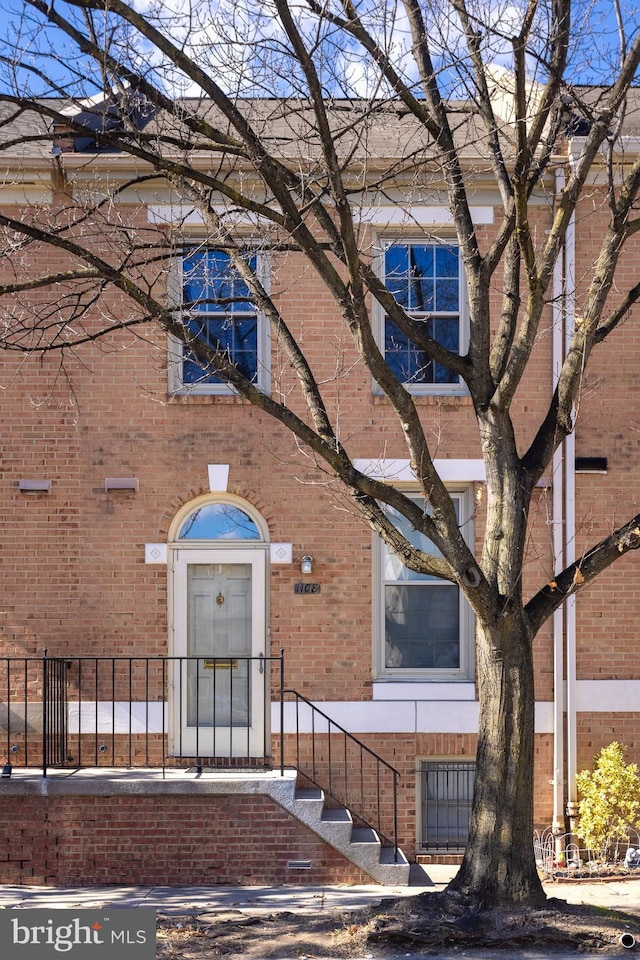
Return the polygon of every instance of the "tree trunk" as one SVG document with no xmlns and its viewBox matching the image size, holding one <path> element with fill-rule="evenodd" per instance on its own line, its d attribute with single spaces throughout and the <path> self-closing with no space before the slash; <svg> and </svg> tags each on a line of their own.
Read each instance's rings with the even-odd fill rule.
<svg viewBox="0 0 640 960">
<path fill-rule="evenodd" d="M 531 640 L 522 613 L 511 613 L 489 624 L 478 623 L 477 664 L 480 711 L 475 790 L 468 842 L 460 871 L 449 886 L 475 901 L 493 905 L 526 903 L 534 905 L 544 901 L 545 897 L 535 864 L 533 849 L 534 685 Z"/>
</svg>

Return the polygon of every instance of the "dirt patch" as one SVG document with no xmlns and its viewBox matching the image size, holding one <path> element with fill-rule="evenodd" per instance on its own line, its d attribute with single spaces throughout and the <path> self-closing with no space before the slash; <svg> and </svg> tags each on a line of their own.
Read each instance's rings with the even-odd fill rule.
<svg viewBox="0 0 640 960">
<path fill-rule="evenodd" d="M 166 960 L 210 960 L 214 958 L 241 958 L 245 960 L 256 960 L 264 958 L 348 958 L 374 952 L 364 949 L 365 938 L 363 933 L 364 911 L 311 916 L 291 913 L 286 911 L 260 916 L 246 916 L 239 911 L 222 911 L 196 916 L 177 918 L 158 917 L 157 932 L 157 957 Z"/>
<path fill-rule="evenodd" d="M 518 948 L 548 956 L 555 952 L 598 952 L 604 955 L 628 953 L 619 943 L 620 934 L 628 934 L 640 942 L 640 917 L 591 905 L 570 904 L 558 899 L 549 899 L 542 909 L 523 908 L 516 910 L 470 908 L 461 896 L 444 891 L 384 901 L 378 906 L 351 912 L 311 915 L 280 912 L 259 916 L 228 910 L 158 918 L 157 957 L 163 960 L 211 960 L 234 957 L 252 960 L 267 958 L 321 958 L 390 957 L 439 951 L 482 955 L 487 950 Z"/>
</svg>

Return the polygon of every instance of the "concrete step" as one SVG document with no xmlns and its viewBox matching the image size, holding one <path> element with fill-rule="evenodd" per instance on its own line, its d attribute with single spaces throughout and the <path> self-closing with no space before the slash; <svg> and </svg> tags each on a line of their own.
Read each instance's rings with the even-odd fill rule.
<svg viewBox="0 0 640 960">
<path fill-rule="evenodd" d="M 354 826 L 351 814 L 347 808 L 324 807 L 325 799 L 323 791 L 315 788 L 303 789 L 296 788 L 279 798 L 279 802 L 293 815 L 375 880 L 384 885 L 406 886 L 409 882 L 409 865 L 403 853 L 399 850 L 396 861 L 392 848 L 383 847 L 376 832 L 370 828 Z"/>
<path fill-rule="evenodd" d="M 380 844 L 379 838 L 375 831 L 369 828 L 356 828 L 354 827 L 352 831 L 351 840 L 352 843 L 358 843 L 363 844 L 376 843 Z"/>
<path fill-rule="evenodd" d="M 322 819 L 325 799 L 322 791 L 317 789 L 306 789 L 304 790 L 296 789 L 291 802 L 290 811 L 300 820 L 315 831 L 317 825 Z"/>
<path fill-rule="evenodd" d="M 347 822 L 351 823 L 353 822 L 349 811 L 344 808 L 325 808 L 322 815 L 322 819 L 329 822 Z"/>
<path fill-rule="evenodd" d="M 399 848 L 397 851 L 397 860 L 396 857 L 396 849 L 392 846 L 382 846 L 380 853 L 380 864 L 389 864 L 402 863 L 404 860 L 404 856 Z"/>
<path fill-rule="evenodd" d="M 350 812 L 344 808 L 326 808 L 322 810 L 321 823 L 321 829 L 325 838 L 336 848 L 342 850 L 348 849 L 352 840 L 353 826 L 353 821 Z"/>
<path fill-rule="evenodd" d="M 296 787 L 295 792 L 295 799 L 297 800 L 308 801 L 321 799 L 324 803 L 324 792 L 317 788 L 302 789 Z"/>
</svg>

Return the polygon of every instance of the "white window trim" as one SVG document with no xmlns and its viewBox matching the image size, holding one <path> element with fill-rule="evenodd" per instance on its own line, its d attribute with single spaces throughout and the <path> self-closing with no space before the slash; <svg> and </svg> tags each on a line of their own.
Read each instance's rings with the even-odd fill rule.
<svg viewBox="0 0 640 960">
<path fill-rule="evenodd" d="M 392 483 L 417 484 L 417 478 L 411 466 L 409 458 L 393 458 L 377 457 L 375 458 L 357 458 L 353 461 L 356 468 L 370 477 Z M 486 469 L 483 459 L 443 459 L 437 458 L 432 461 L 435 468 L 442 481 L 454 490 L 453 484 L 465 484 L 459 488 L 464 489 L 468 483 L 475 481 L 486 482 Z"/>
<path fill-rule="evenodd" d="M 373 534 L 373 565 L 372 657 L 374 682 L 417 682 L 434 681 L 467 683 L 474 680 L 474 616 L 463 592 L 459 587 L 460 621 L 460 666 L 456 669 L 406 669 L 385 667 L 385 596 L 383 575 L 384 545 L 381 538 Z M 460 486 L 449 487 L 449 492 L 458 497 L 460 504 L 461 530 L 465 540 L 472 550 L 474 546 L 473 500 L 473 489 L 470 485 Z M 420 492 L 414 488 L 403 491 L 409 495 L 420 496 Z"/>
<path fill-rule="evenodd" d="M 377 204 L 373 206 L 365 204 L 360 205 L 354 200 L 353 209 L 360 223 L 366 223 L 381 229 L 398 228 L 443 228 L 454 229 L 454 218 L 449 207 L 445 204 L 429 205 L 418 205 L 412 204 L 406 207 L 396 202 L 391 205 Z M 204 215 L 191 204 L 150 203 L 147 208 L 148 222 L 165 226 L 174 226 L 178 224 L 183 227 L 202 228 L 206 227 Z M 228 222 L 231 217 L 235 226 L 248 226 L 254 228 L 263 224 L 268 226 L 271 222 L 266 218 L 248 211 L 230 210 L 228 204 L 213 204 L 213 211 L 226 218 Z M 494 224 L 494 207 L 485 205 L 471 205 L 469 209 L 472 221 L 476 226 Z"/>
<path fill-rule="evenodd" d="M 427 245 L 440 243 L 460 247 L 457 237 L 440 231 L 437 235 L 422 236 L 413 234 L 381 235 L 377 237 L 373 266 L 377 275 L 384 280 L 385 275 L 384 264 L 385 250 L 394 243 Z M 466 385 L 462 380 L 456 384 L 418 383 L 403 383 L 408 393 L 415 396 L 465 396 L 469 394 Z M 460 309 L 459 316 L 460 355 L 465 355 L 468 350 L 469 332 L 468 295 L 463 262 L 460 257 L 459 296 Z M 385 354 L 385 311 L 374 297 L 373 301 L 372 316 L 375 338 L 384 357 Z M 384 393 L 375 380 L 373 386 L 373 393 L 379 395 Z"/>
<path fill-rule="evenodd" d="M 168 387 L 170 393 L 180 396 L 229 396 L 237 395 L 238 391 L 231 384 L 219 383 L 207 383 L 185 384 L 182 379 L 183 359 L 183 342 L 170 334 L 168 340 Z M 264 314 L 256 309 L 258 329 L 257 334 L 257 377 L 256 386 L 265 393 L 269 393 L 271 380 L 270 358 L 271 354 L 271 342 L 269 326 Z M 183 277 L 183 258 L 180 254 L 175 259 L 169 275 L 168 288 L 169 303 L 180 314 L 182 303 Z M 268 294 L 270 281 L 270 256 L 262 251 L 256 251 L 257 263 L 256 275 Z M 201 243 L 203 247 L 208 246 L 199 238 L 184 238 L 181 247 Z"/>
</svg>

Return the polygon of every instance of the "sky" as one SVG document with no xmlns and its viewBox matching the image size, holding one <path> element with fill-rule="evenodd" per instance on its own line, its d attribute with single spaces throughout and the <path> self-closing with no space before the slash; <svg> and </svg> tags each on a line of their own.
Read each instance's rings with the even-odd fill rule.
<svg viewBox="0 0 640 960">
<path fill-rule="evenodd" d="M 292 74 L 281 35 L 266 1 L 258 8 L 253 0 L 247 0 L 246 16 L 242 0 L 194 0 L 195 19 L 190 16 L 191 34 L 189 39 L 195 56 L 222 85 L 246 95 L 285 93 Z M 86 78 L 96 67 L 74 51 L 73 44 L 60 30 L 48 27 L 45 34 L 36 26 L 34 13 L 21 20 L 22 0 L 0 0 L 0 56 L 7 58 L 0 70 L 0 92 L 25 83 L 34 95 L 55 94 L 57 84 L 71 83 L 76 91 L 85 86 L 84 95 L 95 93 L 97 88 L 86 89 Z M 612 0 L 574 0 L 574 35 L 580 42 L 580 49 L 574 49 L 571 62 L 572 81 L 579 83 L 600 82 L 610 72 L 611 60 L 616 59 L 617 29 Z M 339 96 L 353 95 L 364 96 L 382 93 L 359 50 L 352 49 L 342 37 L 322 63 L 326 89 Z M 474 0 L 472 8 L 503 35 L 492 44 L 491 59 L 508 65 L 511 46 L 509 37 L 517 28 L 523 15 L 520 0 Z M 386 9 L 395 11 L 395 27 L 391 39 L 397 59 L 409 76 L 415 77 L 415 69 L 407 53 L 408 30 L 401 6 L 393 7 L 393 0 L 362 0 L 367 6 L 372 22 L 378 23 L 378 37 L 389 36 L 389 15 L 384 28 L 375 14 L 378 3 L 386 3 Z M 174 39 L 180 39 L 182 30 L 179 15 L 185 13 L 190 0 L 163 0 L 162 9 L 175 17 L 169 32 Z M 640 19 L 635 0 L 622 0 L 623 18 L 631 37 L 638 29 Z M 160 57 L 146 44 L 139 47 L 137 66 L 143 69 L 160 65 Z M 165 78 L 166 88 L 181 94 L 196 95 L 199 91 L 191 85 L 186 85 L 175 75 Z M 16 60 L 15 49 L 21 62 L 35 68 L 30 72 L 9 66 L 7 60 Z M 443 27 L 447 17 L 439 16 L 437 25 L 448 33 L 449 42 L 455 42 L 456 29 Z M 133 0 L 140 13 L 150 9 L 155 0 Z M 205 24 L 202 18 L 215 8 L 215 27 Z M 54 82 L 48 85 L 36 74 L 39 69 Z M 312 36 L 315 27 L 303 14 L 303 21 Z M 304 10 L 304 0 L 294 0 L 296 11 Z M 269 41 L 268 51 L 258 41 L 258 34 Z M 55 9 L 62 13 L 67 5 L 56 0 Z M 49 48 L 50 56 L 43 56 L 43 43 Z M 440 0 L 441 10 L 447 9 L 446 0 Z"/>
</svg>

